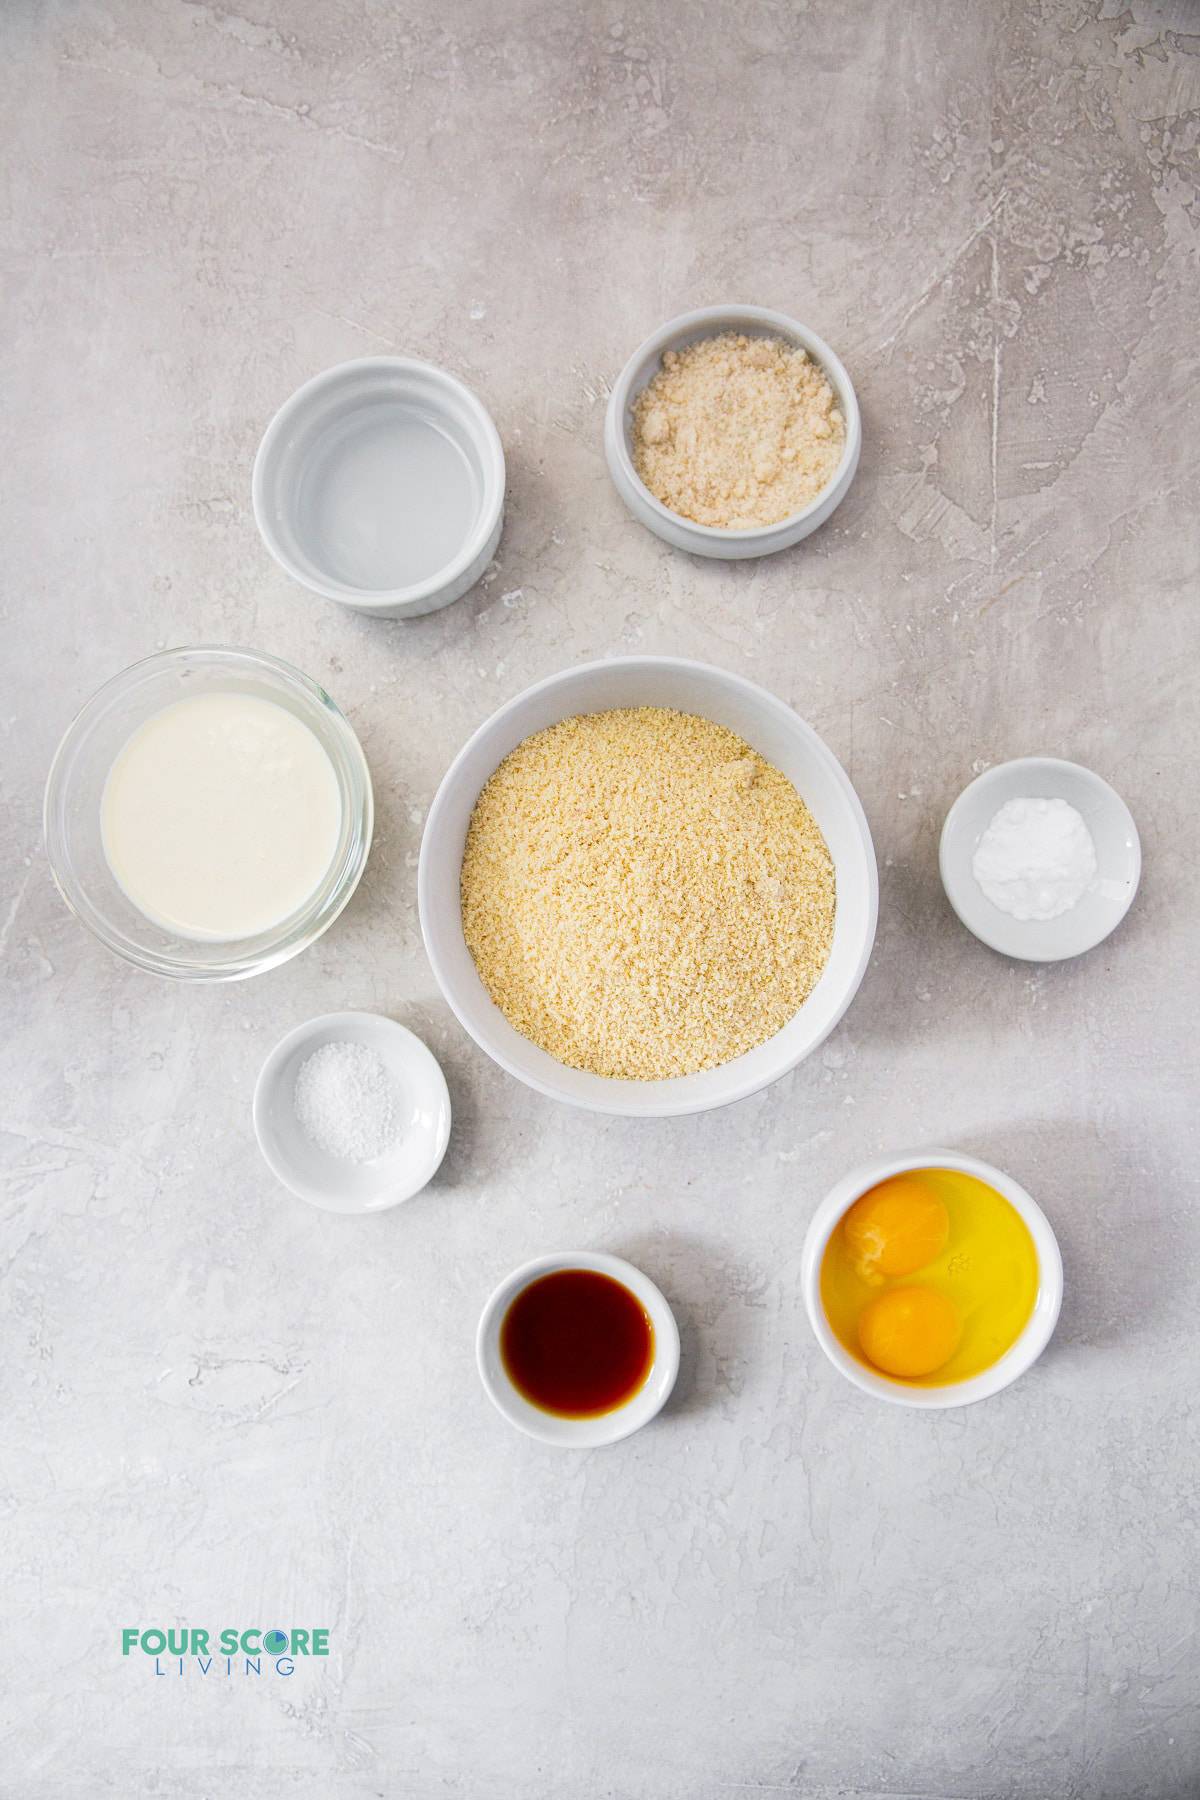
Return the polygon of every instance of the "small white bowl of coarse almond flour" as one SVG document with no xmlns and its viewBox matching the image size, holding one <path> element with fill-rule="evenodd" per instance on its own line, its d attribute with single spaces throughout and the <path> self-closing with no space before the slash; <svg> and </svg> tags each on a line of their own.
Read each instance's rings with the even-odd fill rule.
<svg viewBox="0 0 1200 1800">
<path fill-rule="evenodd" d="M 840 359 L 818 334 L 784 314 L 754 305 L 707 307 L 673 319 L 645 340 L 626 364 L 612 389 L 605 420 L 605 453 L 614 485 L 635 518 L 667 543 L 694 554 L 725 560 L 760 556 L 791 547 L 823 524 L 846 495 L 857 469 L 861 446 L 861 419 L 854 388 Z"/>
<path fill-rule="evenodd" d="M 1004 955 L 1033 962 L 1065 961 L 1097 946 L 1117 927 L 1130 907 L 1140 879 L 1141 855 L 1138 833 L 1129 809 L 1108 783 L 1088 768 L 1062 759 L 1037 756 L 1008 761 L 984 772 L 964 790 L 947 814 L 940 841 L 940 870 L 947 897 L 962 923 L 985 944 Z"/>
<path fill-rule="evenodd" d="M 344 1011 L 315 1018 L 289 1032 L 270 1053 L 258 1078 L 253 1101 L 253 1125 L 262 1155 L 279 1181 L 297 1196 L 322 1209 L 342 1213 L 379 1212 L 411 1198 L 427 1185 L 442 1161 L 449 1139 L 451 1110 L 446 1080 L 433 1054 L 411 1031 L 383 1015 Z"/>
</svg>

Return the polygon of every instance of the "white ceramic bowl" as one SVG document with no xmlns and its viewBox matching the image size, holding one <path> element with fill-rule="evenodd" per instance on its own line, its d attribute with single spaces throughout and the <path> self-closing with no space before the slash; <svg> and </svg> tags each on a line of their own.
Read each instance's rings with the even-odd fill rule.
<svg viewBox="0 0 1200 1800">
<path fill-rule="evenodd" d="M 253 1124 L 260 1149 L 274 1176 L 295 1195 L 322 1209 L 345 1214 L 379 1212 L 409 1199 L 425 1187 L 440 1165 L 450 1137 L 451 1109 L 447 1086 L 440 1065 L 419 1038 L 395 1021 L 377 1014 L 351 1011 L 319 1016 L 293 1029 L 272 1049 L 260 1072 L 253 1099 Z M 350 1041 L 370 1046 L 385 1061 L 402 1097 L 402 1128 L 394 1149 L 376 1162 L 359 1165 L 331 1156 L 311 1141 L 298 1122 L 294 1106 L 295 1079 L 306 1058 L 325 1043 Z"/>
<path fill-rule="evenodd" d="M 1138 832 L 1128 808 L 1106 781 L 1081 765 L 1055 758 L 1036 756 L 1009 761 L 987 770 L 965 789 L 948 812 L 940 839 L 939 868 L 947 897 L 962 923 L 980 940 L 1002 954 L 1027 961 L 1046 962 L 1071 958 L 1096 946 L 1112 932 L 1128 912 L 1140 880 L 1141 854 Z M 1063 798 L 1082 815 L 1094 841 L 1098 871 L 1093 883 L 1072 909 L 1051 921 L 1018 920 L 1003 912 L 986 896 L 973 875 L 974 850 L 998 809 L 1014 798 Z"/>
<path fill-rule="evenodd" d="M 861 419 L 856 394 L 845 367 L 829 345 L 813 331 L 782 313 L 752 305 L 727 305 L 699 309 L 674 318 L 646 339 L 625 365 L 612 390 L 606 411 L 604 440 L 607 462 L 615 487 L 634 517 L 668 544 L 694 554 L 719 559 L 741 559 L 773 553 L 796 544 L 824 523 L 844 498 L 856 473 L 861 449 Z M 635 471 L 632 450 L 633 407 L 641 392 L 658 371 L 664 351 L 678 349 L 725 331 L 781 338 L 803 347 L 827 375 L 847 424 L 843 457 L 831 481 L 807 506 L 776 524 L 747 531 L 700 525 L 673 512 L 652 495 Z"/>
<path fill-rule="evenodd" d="M 877 870 L 870 832 L 861 804 L 840 764 L 811 727 L 783 702 L 744 678 L 701 663 L 666 657 L 633 657 L 586 663 L 547 678 L 512 699 L 481 726 L 452 763 L 435 796 L 423 833 L 418 874 L 419 913 L 428 956 L 444 995 L 467 1032 L 502 1068 L 541 1093 L 591 1110 L 628 1116 L 663 1117 L 703 1111 L 745 1098 L 789 1071 L 828 1036 L 849 1006 L 865 972 L 874 939 L 878 908 Z M 461 864 L 469 821 L 481 789 L 503 758 L 529 735 L 575 714 L 635 706 L 664 706 L 703 716 L 736 732 L 791 780 L 814 815 L 835 862 L 837 902 L 833 948 L 819 982 L 800 1010 L 774 1037 L 720 1068 L 671 1079 L 647 1082 L 611 1079 L 567 1067 L 517 1032 L 487 994 L 463 936 L 460 899 Z"/>
<path fill-rule="evenodd" d="M 374 357 L 338 365 L 307 382 L 285 403 L 267 428 L 255 460 L 252 482 L 253 511 L 267 549 L 293 578 L 315 592 L 365 613 L 392 618 L 417 617 L 450 604 L 476 583 L 494 554 L 502 526 L 505 474 L 504 452 L 495 425 L 478 397 L 456 377 L 428 363 L 404 357 Z"/>
<path fill-rule="evenodd" d="M 54 879 L 69 908 L 108 948 L 144 970 L 183 981 L 235 980 L 265 972 L 303 951 L 335 921 L 357 888 L 370 849 L 374 818 L 371 780 L 365 757 L 351 725 L 324 689 L 284 661 L 258 651 L 204 646 L 166 650 L 130 666 L 101 687 L 78 713 L 61 740 L 47 780 L 44 803 L 45 844 Z M 231 692 L 264 698 L 286 708 L 310 728 L 330 758 L 338 784 L 342 813 L 338 841 L 325 879 L 299 910 L 269 929 L 239 940 L 212 942 L 183 938 L 151 920 L 133 905 L 113 875 L 104 850 L 101 828 L 102 796 L 113 761 L 135 731 L 163 708 L 194 695 Z"/>
<path fill-rule="evenodd" d="M 1063 1290 L 1062 1260 L 1055 1235 L 1041 1208 L 1023 1188 L 1003 1172 L 972 1156 L 942 1149 L 929 1149 L 896 1156 L 883 1156 L 852 1171 L 837 1184 L 819 1205 L 807 1232 L 802 1255 L 801 1276 L 804 1301 L 812 1328 L 825 1355 L 844 1377 L 863 1392 L 897 1405 L 932 1410 L 961 1406 L 992 1396 L 1011 1384 L 1037 1360 L 1051 1338 L 1060 1314 Z M 907 1171 L 938 1168 L 962 1171 L 991 1186 L 1009 1202 L 1026 1224 L 1034 1243 L 1040 1275 L 1033 1312 L 1018 1339 L 996 1363 L 973 1378 L 939 1387 L 911 1386 L 872 1371 L 851 1355 L 838 1340 L 827 1319 L 820 1295 L 820 1267 L 831 1235 L 853 1202 L 880 1182 Z"/>
<path fill-rule="evenodd" d="M 481 1316 L 476 1339 L 477 1363 L 484 1388 L 495 1407 L 511 1424 L 537 1440 L 567 1448 L 586 1449 L 614 1443 L 634 1433 L 659 1413 L 673 1390 L 679 1369 L 680 1345 L 677 1325 L 669 1305 L 656 1285 L 638 1269 L 619 1257 L 596 1252 L 559 1252 L 532 1260 L 510 1274 L 492 1293 Z M 567 1418 L 540 1410 L 525 1399 L 509 1378 L 500 1353 L 500 1331 L 509 1306 L 523 1289 L 541 1276 L 563 1269 L 584 1269 L 607 1275 L 631 1291 L 649 1317 L 654 1331 L 654 1358 L 645 1383 L 629 1401 L 608 1413 L 589 1418 Z"/>
</svg>

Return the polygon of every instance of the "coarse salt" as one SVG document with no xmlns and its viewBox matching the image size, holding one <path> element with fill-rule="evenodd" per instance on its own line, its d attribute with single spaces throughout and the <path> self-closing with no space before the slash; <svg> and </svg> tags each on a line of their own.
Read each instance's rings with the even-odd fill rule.
<svg viewBox="0 0 1200 1800">
<path fill-rule="evenodd" d="M 320 1046 L 306 1058 L 296 1075 L 293 1102 L 298 1122 L 309 1140 L 332 1157 L 358 1164 L 373 1163 L 394 1147 L 401 1129 L 401 1092 L 385 1060 L 372 1048 L 359 1042 L 331 1041 Z"/>
</svg>

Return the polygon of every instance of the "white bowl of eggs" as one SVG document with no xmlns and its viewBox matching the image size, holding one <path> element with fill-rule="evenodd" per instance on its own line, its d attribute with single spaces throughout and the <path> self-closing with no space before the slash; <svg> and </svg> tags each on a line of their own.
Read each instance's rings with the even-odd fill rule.
<svg viewBox="0 0 1200 1800">
<path fill-rule="evenodd" d="M 802 1255 L 802 1285 L 806 1309 L 817 1341 L 833 1366 L 860 1391 L 894 1404 L 924 1409 L 949 1408 L 988 1398 L 1011 1384 L 1036 1362 L 1053 1334 L 1062 1304 L 1063 1268 L 1056 1237 L 1041 1208 L 1013 1178 L 976 1157 L 940 1148 L 875 1159 L 850 1173 L 825 1197 L 809 1226 Z"/>
</svg>

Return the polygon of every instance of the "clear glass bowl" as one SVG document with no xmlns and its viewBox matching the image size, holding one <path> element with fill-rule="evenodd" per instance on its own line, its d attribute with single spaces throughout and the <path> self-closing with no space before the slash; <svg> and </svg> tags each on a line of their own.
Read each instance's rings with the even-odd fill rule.
<svg viewBox="0 0 1200 1800">
<path fill-rule="evenodd" d="M 264 653 L 220 647 L 196 647 L 164 651 L 135 664 L 105 684 L 78 713 L 59 745 L 48 777 L 44 807 L 45 842 L 53 877 L 70 910 L 110 949 L 140 967 L 170 978 L 191 981 L 235 980 L 264 972 L 301 952 L 327 929 L 347 904 L 362 875 L 372 839 L 374 810 L 370 775 L 361 746 L 344 715 L 322 688 L 285 662 Z M 143 721 L 177 700 L 213 691 L 252 694 L 284 706 L 311 729 L 327 753 L 336 774 L 343 810 L 336 852 L 322 882 L 301 908 L 267 931 L 238 940 L 208 943 L 180 937 L 153 923 L 130 903 L 110 870 L 101 838 L 101 802 L 107 775 L 119 751 Z"/>
</svg>

